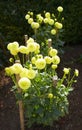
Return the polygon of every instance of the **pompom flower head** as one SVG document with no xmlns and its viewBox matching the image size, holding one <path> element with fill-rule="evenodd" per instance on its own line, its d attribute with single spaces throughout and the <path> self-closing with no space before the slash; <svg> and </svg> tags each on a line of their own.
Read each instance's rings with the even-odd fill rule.
<svg viewBox="0 0 82 130">
<path fill-rule="evenodd" d="M 40 25 L 39 24 L 38 22 L 33 22 L 32 21 L 31 26 L 33 29 L 38 29 Z"/>
<path fill-rule="evenodd" d="M 55 49 L 51 48 L 49 52 L 49 55 L 53 57 L 54 56 L 59 52 Z"/>
<path fill-rule="evenodd" d="M 64 11 L 63 10 L 63 7 L 61 6 L 60 6 L 56 9 L 60 12 Z"/>
<path fill-rule="evenodd" d="M 52 60 L 51 57 L 47 56 L 44 57 L 44 58 L 47 64 L 51 64 Z"/>
<path fill-rule="evenodd" d="M 22 78 L 18 81 L 18 83 L 19 87 L 24 90 L 28 89 L 31 85 L 31 82 L 28 78 L 24 77 Z"/>
<path fill-rule="evenodd" d="M 17 55 L 19 46 L 18 42 L 12 42 L 14 43 L 9 43 L 7 46 L 8 51 L 9 50 L 12 55 Z"/>
<path fill-rule="evenodd" d="M 30 52 L 34 52 L 36 50 L 36 46 L 34 42 L 30 42 L 27 46 L 28 51 Z"/>
<path fill-rule="evenodd" d="M 32 69 L 29 69 L 27 73 L 27 77 L 30 79 L 34 79 L 36 75 L 36 71 Z"/>
<path fill-rule="evenodd" d="M 52 29 L 51 32 L 52 35 L 55 35 L 56 34 L 56 30 L 54 29 Z"/>
<path fill-rule="evenodd" d="M 57 64 L 56 65 L 60 63 L 60 57 L 56 55 L 52 57 L 52 60 L 53 64 Z"/>
<path fill-rule="evenodd" d="M 22 72 L 21 70 L 20 75 L 21 78 L 25 77 L 29 77 L 27 75 L 28 69 L 26 68 L 22 68 Z"/>
<path fill-rule="evenodd" d="M 63 23 L 55 22 L 55 27 L 59 29 L 62 29 L 63 25 L 61 24 Z"/>
<path fill-rule="evenodd" d="M 35 64 L 38 70 L 39 68 L 40 70 L 45 68 L 46 64 L 46 63 L 45 59 L 41 58 L 35 61 L 37 62 Z"/>
<path fill-rule="evenodd" d="M 28 54 L 29 53 L 28 48 L 24 46 L 20 46 L 18 50 L 20 53 L 24 54 Z"/>
<path fill-rule="evenodd" d="M 22 70 L 23 67 L 22 66 L 20 63 L 16 63 L 12 66 L 12 70 L 14 74 L 19 74 Z"/>
</svg>

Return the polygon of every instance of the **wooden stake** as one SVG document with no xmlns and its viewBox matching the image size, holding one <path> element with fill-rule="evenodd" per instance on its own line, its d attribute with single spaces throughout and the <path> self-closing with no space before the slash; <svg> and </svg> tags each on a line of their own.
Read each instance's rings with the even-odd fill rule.
<svg viewBox="0 0 82 130">
<path fill-rule="evenodd" d="M 50 48 L 52 45 L 52 39 L 48 39 L 48 47 Z"/>
<path fill-rule="evenodd" d="M 28 39 L 28 35 L 24 35 L 25 39 L 25 44 L 27 47 L 27 43 L 26 43 Z"/>
<path fill-rule="evenodd" d="M 19 112 L 20 120 L 20 124 L 21 130 L 25 130 L 24 127 L 24 112 L 23 103 L 21 99 L 18 101 L 19 107 Z M 21 88 L 19 88 L 18 83 L 19 79 L 19 75 L 16 75 L 16 80 L 18 88 L 18 93 L 21 94 Z M 18 61 L 17 59 L 16 63 L 20 63 L 19 59 Z"/>
</svg>

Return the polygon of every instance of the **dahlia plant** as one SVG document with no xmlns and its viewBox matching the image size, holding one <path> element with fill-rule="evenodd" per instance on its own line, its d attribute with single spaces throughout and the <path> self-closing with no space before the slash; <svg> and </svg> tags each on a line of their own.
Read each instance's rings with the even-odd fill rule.
<svg viewBox="0 0 82 130">
<path fill-rule="evenodd" d="M 68 113 L 68 109 L 69 103 L 68 98 L 69 92 L 73 90 L 72 85 L 76 81 L 75 77 L 77 77 L 79 73 L 77 69 L 76 68 L 73 75 L 70 75 L 71 69 L 69 68 L 64 68 L 63 71 L 63 75 L 60 79 L 57 73 L 57 68 L 60 62 L 60 57 L 58 56 L 58 52 L 55 48 L 51 47 L 48 47 L 46 55 L 42 55 L 41 52 L 43 50 L 40 50 L 40 44 L 36 43 L 33 38 L 29 38 L 26 43 L 27 43 L 27 46 L 21 45 L 20 47 L 18 42 L 9 43 L 7 47 L 10 52 L 13 56 L 13 60 L 12 57 L 10 60 L 11 64 L 10 66 L 5 68 L 6 74 L 11 77 L 15 85 L 13 88 L 13 90 L 16 96 L 17 100 L 22 100 L 23 104 L 25 120 L 27 120 L 27 123 L 28 127 L 32 126 L 34 123 L 46 125 L 53 125 L 53 122 L 61 117 L 66 116 L 64 115 Z M 24 62 L 21 62 L 20 52 L 24 57 L 25 54 L 25 56 L 22 61 Z M 18 88 L 20 88 L 21 92 L 22 93 L 19 93 Z M 16 78 L 17 76 L 18 78 L 18 79 Z"/>
<path fill-rule="evenodd" d="M 33 38 L 38 42 L 41 44 L 41 49 L 42 47 L 45 53 L 46 48 L 47 40 L 47 39 L 51 38 L 53 42 L 52 46 L 53 46 L 57 49 L 61 48 L 62 47 L 64 43 L 61 38 L 62 38 L 63 27 L 63 23 L 62 23 L 64 19 L 61 15 L 62 11 L 63 11 L 63 7 L 59 6 L 57 9 L 57 14 L 52 13 L 44 11 L 44 13 L 40 14 L 36 14 L 36 15 L 32 12 L 28 12 L 25 17 L 25 18 L 30 25 L 34 32 Z"/>
</svg>

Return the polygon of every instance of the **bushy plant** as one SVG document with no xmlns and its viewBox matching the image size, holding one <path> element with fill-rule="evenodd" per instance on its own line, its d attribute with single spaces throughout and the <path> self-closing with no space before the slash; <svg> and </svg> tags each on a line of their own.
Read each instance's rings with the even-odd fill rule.
<svg viewBox="0 0 82 130">
<path fill-rule="evenodd" d="M 61 48 L 62 47 L 64 43 L 61 39 L 63 30 L 63 25 L 62 23 L 64 19 L 65 18 L 61 17 L 61 12 L 63 11 L 63 7 L 59 6 L 57 9 L 58 13 L 57 11 L 57 14 L 52 13 L 44 11 L 44 13 L 40 14 L 34 14 L 34 12 L 30 12 L 30 10 L 25 17 L 28 23 L 28 25 L 29 23 L 34 32 L 33 37 L 38 43 L 41 43 L 41 49 L 42 47 L 45 54 L 46 49 L 46 45 L 47 39 L 51 38 L 52 40 L 52 46 L 54 46 L 57 50 Z"/>
<path fill-rule="evenodd" d="M 68 113 L 69 100 L 68 102 L 68 96 L 73 89 L 72 84 L 77 81 L 76 80 L 75 77 L 77 77 L 79 73 L 77 69 L 76 68 L 73 75 L 71 75 L 71 69 L 69 68 L 64 68 L 63 71 L 63 76 L 60 78 L 57 73 L 57 69 L 58 65 L 60 62 L 60 57 L 58 56 L 58 52 L 55 48 L 51 47 L 48 48 L 45 56 L 41 54 L 42 50 L 40 50 L 40 45 L 33 40 L 35 39 L 29 38 L 26 43 L 27 43 L 27 46 L 23 46 L 22 44 L 20 47 L 18 42 L 9 43 L 7 47 L 10 52 L 14 57 L 13 59 L 10 59 L 12 65 L 6 68 L 5 69 L 7 75 L 11 77 L 15 85 L 13 88 L 14 93 L 16 94 L 17 100 L 22 100 L 24 107 L 24 112 L 25 118 L 27 121 L 28 127 L 32 126 L 34 123 L 46 125 L 53 125 L 53 122 L 61 117 L 66 116 L 64 115 Z M 24 57 L 21 64 L 21 60 L 19 56 L 19 52 L 20 53 L 24 56 L 25 54 L 26 60 Z M 20 88 L 21 92 L 22 93 L 19 93 L 18 88 Z"/>
</svg>

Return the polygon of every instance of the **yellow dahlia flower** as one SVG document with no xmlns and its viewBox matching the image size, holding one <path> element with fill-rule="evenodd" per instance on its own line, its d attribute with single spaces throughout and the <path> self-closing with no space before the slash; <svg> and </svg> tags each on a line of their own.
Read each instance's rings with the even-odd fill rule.
<svg viewBox="0 0 82 130">
<path fill-rule="evenodd" d="M 60 12 L 64 11 L 63 10 L 63 7 L 60 6 L 56 9 Z"/>
<path fill-rule="evenodd" d="M 29 53 L 28 48 L 24 46 L 20 46 L 18 49 L 19 52 L 23 54 L 28 54 Z"/>
<path fill-rule="evenodd" d="M 56 28 L 61 29 L 62 29 L 63 26 L 62 23 L 56 22 L 55 23 Z"/>
<path fill-rule="evenodd" d="M 19 44 L 17 43 L 19 42 L 12 42 L 14 43 L 9 43 L 7 46 L 7 48 L 10 52 L 12 55 L 17 55 L 18 51 Z"/>
<path fill-rule="evenodd" d="M 36 71 L 32 69 L 29 69 L 27 72 L 27 77 L 30 79 L 34 79 L 36 75 Z"/>
<path fill-rule="evenodd" d="M 13 75 L 13 72 L 11 67 L 6 67 L 5 70 L 6 74 L 10 76 Z"/>
<path fill-rule="evenodd" d="M 33 18 L 29 18 L 28 21 L 29 25 L 30 24 L 33 22 Z"/>
<path fill-rule="evenodd" d="M 56 55 L 52 57 L 52 60 L 53 64 L 59 64 L 60 63 L 60 59 L 59 56 Z"/>
<path fill-rule="evenodd" d="M 49 55 L 53 57 L 54 56 L 59 52 L 55 49 L 51 48 L 49 52 Z"/>
<path fill-rule="evenodd" d="M 34 29 L 38 29 L 40 25 L 38 25 L 40 24 L 36 22 L 32 22 L 31 25 L 32 28 Z"/>
<path fill-rule="evenodd" d="M 18 81 L 18 83 L 19 87 L 24 90 L 28 89 L 31 85 L 31 82 L 28 78 L 24 77 L 22 78 Z"/>
<path fill-rule="evenodd" d="M 23 77 L 27 77 L 27 75 L 28 69 L 24 68 L 23 68 L 20 74 L 21 79 Z"/>
<path fill-rule="evenodd" d="M 45 15 L 46 18 L 50 18 L 50 13 L 48 12 L 46 12 Z"/>
<path fill-rule="evenodd" d="M 26 43 L 27 43 L 27 45 L 30 43 L 34 42 L 34 39 L 33 38 L 29 38 Z"/>
<path fill-rule="evenodd" d="M 54 20 L 53 19 L 49 19 L 48 21 L 49 25 L 54 25 Z"/>
<path fill-rule="evenodd" d="M 52 58 L 48 56 L 45 56 L 44 58 L 47 64 L 51 64 L 52 60 Z"/>
<path fill-rule="evenodd" d="M 39 69 L 44 69 L 46 65 L 46 63 L 45 59 L 41 58 L 39 59 L 37 59 L 35 64 L 38 70 Z"/>
<path fill-rule="evenodd" d="M 44 22 L 45 24 L 48 23 L 48 18 L 44 18 Z"/>
<path fill-rule="evenodd" d="M 34 42 L 30 42 L 27 46 L 29 52 L 34 52 L 36 50 L 36 46 Z"/>
<path fill-rule="evenodd" d="M 55 35 L 56 34 L 56 30 L 54 29 L 52 29 L 51 32 L 52 35 Z"/>
<path fill-rule="evenodd" d="M 22 66 L 20 63 L 16 63 L 12 66 L 12 70 L 14 74 L 19 74 L 22 70 L 23 67 Z"/>
<path fill-rule="evenodd" d="M 70 69 L 68 68 L 64 68 L 63 70 L 65 74 L 68 74 Z"/>
<path fill-rule="evenodd" d="M 31 17 L 30 16 L 28 13 L 25 17 L 26 21 L 27 20 Z"/>
</svg>

